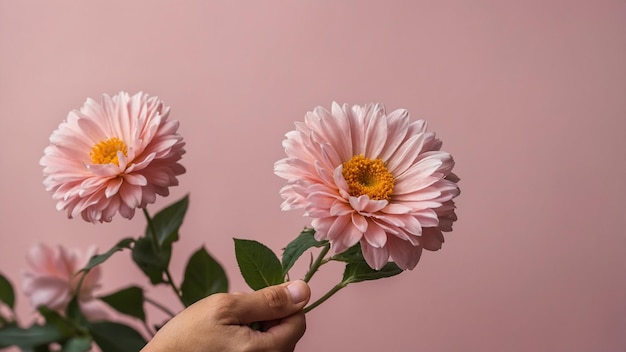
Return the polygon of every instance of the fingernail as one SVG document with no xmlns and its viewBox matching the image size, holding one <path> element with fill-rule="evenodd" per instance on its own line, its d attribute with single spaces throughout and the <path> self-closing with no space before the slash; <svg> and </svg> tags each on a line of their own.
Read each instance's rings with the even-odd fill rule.
<svg viewBox="0 0 626 352">
<path fill-rule="evenodd" d="M 297 280 L 289 284 L 287 287 L 294 303 L 299 303 L 303 301 L 307 298 L 308 292 L 307 294 L 308 290 L 307 284 L 303 281 L 301 280 Z"/>
</svg>

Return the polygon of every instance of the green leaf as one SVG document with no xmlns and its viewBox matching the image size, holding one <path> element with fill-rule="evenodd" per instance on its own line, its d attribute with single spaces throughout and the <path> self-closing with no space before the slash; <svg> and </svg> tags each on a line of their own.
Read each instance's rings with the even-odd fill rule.
<svg viewBox="0 0 626 352">
<path fill-rule="evenodd" d="M 148 223 L 144 237 L 138 239 L 135 244 L 132 251 L 132 256 L 133 260 L 137 265 L 149 278 L 152 284 L 166 283 L 163 276 L 164 272 L 168 269 L 171 257 L 172 247 L 172 243 L 178 240 L 179 236 L 178 231 L 181 225 L 188 206 L 188 196 L 186 196 L 179 201 L 167 207 L 158 213 L 152 218 L 145 212 Z M 152 239 L 156 237 L 156 242 Z"/>
<path fill-rule="evenodd" d="M 130 249 L 135 240 L 131 238 L 125 238 L 121 240 L 108 251 L 102 254 L 92 256 L 87 264 L 81 271 L 87 271 L 104 262 L 115 253 L 124 249 Z"/>
<path fill-rule="evenodd" d="M 136 286 L 132 286 L 120 290 L 112 294 L 99 298 L 119 312 L 139 319 L 145 322 L 144 300 L 144 296 L 142 288 Z"/>
<path fill-rule="evenodd" d="M 80 305 L 79 305 L 77 296 L 75 294 L 68 304 L 66 310 L 66 315 L 68 319 L 76 324 L 76 325 L 81 326 L 87 321 L 85 317 L 80 309 Z"/>
<path fill-rule="evenodd" d="M 0 300 L 12 309 L 13 311 L 15 302 L 15 295 L 14 290 L 10 281 L 4 276 L 0 274 Z"/>
<path fill-rule="evenodd" d="M 0 348 L 16 345 L 24 349 L 31 349 L 42 344 L 46 344 L 59 341 L 63 339 L 63 335 L 57 326 L 45 324 L 47 325 L 33 325 L 30 327 L 25 329 L 15 326 L 7 326 L 0 329 Z"/>
<path fill-rule="evenodd" d="M 353 246 L 341 253 L 337 254 L 330 258 L 332 260 L 344 262 L 349 263 L 360 263 L 365 261 L 362 253 L 361 248 L 359 242 Z"/>
<path fill-rule="evenodd" d="M 242 275 L 247 284 L 254 290 L 258 290 L 265 287 L 282 283 L 284 282 L 281 263 L 273 251 L 264 245 L 256 241 L 250 240 L 234 239 L 235 245 L 235 252 L 237 261 Z"/>
<path fill-rule="evenodd" d="M 43 316 L 45 320 L 47 325 L 51 325 L 56 326 L 59 330 L 62 336 L 66 338 L 75 335 L 77 332 L 76 326 L 68 318 L 64 317 L 57 312 L 45 306 L 40 306 L 38 309 L 39 313 Z"/>
<path fill-rule="evenodd" d="M 61 352 L 89 352 L 91 349 L 92 340 L 88 337 L 75 337 L 70 339 L 65 343 L 63 344 Z"/>
<path fill-rule="evenodd" d="M 342 282 L 346 284 L 370 280 L 375 280 L 394 276 L 400 274 L 403 270 L 398 267 L 395 263 L 391 262 L 387 263 L 381 270 L 375 270 L 368 266 L 368 264 L 364 262 L 360 262 L 358 263 L 350 263 L 346 264 Z"/>
<path fill-rule="evenodd" d="M 137 265 L 149 278 L 153 285 L 166 282 L 163 277 L 163 273 L 168 266 L 171 256 L 171 246 L 167 246 L 167 248 L 156 248 L 150 237 L 143 237 L 138 239 L 132 249 L 132 259 Z"/>
<path fill-rule="evenodd" d="M 225 272 L 221 265 L 211 257 L 203 246 L 190 257 L 185 270 L 184 280 L 181 286 L 182 294 L 182 299 L 185 305 L 188 306 L 205 297 L 215 293 L 228 292 L 228 280 Z"/>
<path fill-rule="evenodd" d="M 145 346 L 146 342 L 144 338 L 134 329 L 126 325 L 118 323 L 105 321 L 89 323 L 88 326 L 89 330 L 93 339 L 103 352 L 135 352 L 139 351 Z"/>
<path fill-rule="evenodd" d="M 147 226 L 146 231 L 146 237 L 151 237 L 151 231 L 155 230 L 159 247 L 168 246 L 179 239 L 179 229 L 182 224 L 185 215 L 189 204 L 189 195 L 174 203 L 157 213 L 151 220 L 152 227 Z"/>
<path fill-rule="evenodd" d="M 314 238 L 315 230 L 310 228 L 304 230 L 292 241 L 285 247 L 282 257 L 282 267 L 283 277 L 291 269 L 299 257 L 311 247 L 323 247 L 328 241 L 318 241 Z"/>
</svg>

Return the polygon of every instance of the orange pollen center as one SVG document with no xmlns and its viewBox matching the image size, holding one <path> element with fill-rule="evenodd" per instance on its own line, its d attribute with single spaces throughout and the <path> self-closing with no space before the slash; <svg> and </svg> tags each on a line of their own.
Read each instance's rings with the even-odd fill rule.
<svg viewBox="0 0 626 352">
<path fill-rule="evenodd" d="M 343 163 L 343 169 L 342 174 L 347 182 L 349 189 L 349 194 L 356 197 L 367 194 L 372 200 L 389 200 L 393 190 L 395 181 L 394 177 L 384 164 L 381 159 L 368 159 L 361 155 L 352 157 L 349 161 Z"/>
<path fill-rule="evenodd" d="M 89 154 L 94 164 L 108 164 L 113 163 L 119 166 L 118 155 L 118 151 L 123 153 L 127 157 L 127 147 L 125 143 L 117 137 L 114 137 L 100 142 L 93 146 L 91 152 Z"/>
</svg>

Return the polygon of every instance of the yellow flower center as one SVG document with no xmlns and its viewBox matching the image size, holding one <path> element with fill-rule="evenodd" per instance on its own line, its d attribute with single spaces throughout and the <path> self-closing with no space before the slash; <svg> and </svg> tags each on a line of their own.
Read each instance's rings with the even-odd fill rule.
<svg viewBox="0 0 626 352">
<path fill-rule="evenodd" d="M 90 153 L 90 156 L 94 164 L 108 164 L 113 163 L 119 166 L 118 156 L 117 155 L 118 151 L 121 151 L 127 157 L 127 147 L 125 143 L 117 137 L 114 137 L 100 142 L 94 145 Z"/>
<path fill-rule="evenodd" d="M 377 200 L 388 200 L 392 194 L 395 180 L 393 175 L 389 171 L 381 159 L 368 159 L 361 155 L 352 157 L 349 161 L 343 163 L 343 169 L 342 173 L 348 185 L 350 195 L 357 197 L 366 194 L 372 199 Z"/>
</svg>

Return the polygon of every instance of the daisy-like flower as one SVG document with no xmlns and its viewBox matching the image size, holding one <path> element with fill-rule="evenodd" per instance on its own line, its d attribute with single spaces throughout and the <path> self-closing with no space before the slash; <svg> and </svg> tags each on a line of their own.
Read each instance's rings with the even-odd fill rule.
<svg viewBox="0 0 626 352">
<path fill-rule="evenodd" d="M 177 134 L 178 121 L 168 120 L 169 110 L 160 99 L 141 92 L 131 96 L 123 91 L 113 97 L 104 94 L 100 102 L 88 98 L 80 110 L 71 111 L 68 116 L 51 135 L 49 146 L 45 148 L 40 164 L 44 167 L 44 185 L 57 201 L 57 209 L 67 211 L 68 217 L 72 218 L 80 214 L 84 220 L 92 222 L 109 222 L 116 212 L 128 219 L 133 218 L 136 208 L 142 208 L 156 200 L 156 194 L 167 197 L 170 186 L 178 185 L 177 176 L 185 172 L 184 167 L 178 163 L 185 151 L 182 137 Z"/>
<path fill-rule="evenodd" d="M 42 244 L 38 244 L 31 248 L 26 257 L 30 270 L 23 273 L 23 291 L 34 308 L 44 306 L 59 312 L 63 313 L 77 289 L 80 280 L 84 273 L 76 275 L 77 271 L 83 268 L 89 258 L 95 254 L 95 247 L 90 248 L 83 254 L 77 250 L 68 250 L 61 246 L 54 249 Z M 96 266 L 84 277 L 80 292 L 77 293 L 79 306 L 86 317 L 91 320 L 99 320 L 107 317 L 107 312 L 102 303 L 94 298 L 93 291 L 100 287 L 99 282 L 101 275 L 100 267 Z"/>
<path fill-rule="evenodd" d="M 450 154 L 440 150 L 442 142 L 427 130 L 426 122 L 422 120 L 411 122 L 407 110 L 397 110 L 387 115 L 382 105 L 350 106 L 333 103 L 331 111 L 319 107 L 306 114 L 304 122 L 297 122 L 295 130 L 287 133 L 283 144 L 287 157 L 275 163 L 275 174 L 287 180 L 287 184 L 280 191 L 283 198 L 282 210 L 304 209 L 305 215 L 311 217 L 317 240 L 329 240 L 332 254 L 340 253 L 360 242 L 364 257 L 369 266 L 377 270 L 382 268 L 388 261 L 394 261 L 401 269 L 413 269 L 418 263 L 422 249 L 435 250 L 440 248 L 444 239 L 442 231 L 451 231 L 456 217 L 453 199 L 460 193 L 457 183 L 459 179 L 452 172 L 454 161 Z"/>
</svg>

